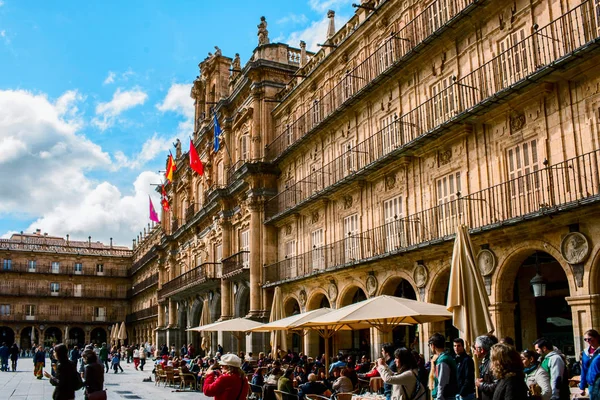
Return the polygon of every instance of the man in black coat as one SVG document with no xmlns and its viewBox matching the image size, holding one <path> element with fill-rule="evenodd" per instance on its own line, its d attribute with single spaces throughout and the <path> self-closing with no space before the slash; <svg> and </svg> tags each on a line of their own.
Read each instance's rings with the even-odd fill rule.
<svg viewBox="0 0 600 400">
<path fill-rule="evenodd" d="M 484 335 L 476 338 L 475 343 L 475 353 L 478 357 L 481 363 L 479 367 L 480 374 L 480 378 L 477 380 L 476 385 L 479 389 L 479 400 L 492 400 L 497 384 L 497 382 L 492 371 L 490 357 L 491 347 L 499 341 L 494 336 L 488 335 Z"/>
<path fill-rule="evenodd" d="M 459 338 L 453 340 L 454 353 L 456 354 L 455 359 L 457 366 L 458 390 L 458 396 L 460 396 L 460 400 L 473 400 L 475 397 L 475 388 L 474 365 L 472 357 L 466 353 L 463 339 Z"/>
</svg>

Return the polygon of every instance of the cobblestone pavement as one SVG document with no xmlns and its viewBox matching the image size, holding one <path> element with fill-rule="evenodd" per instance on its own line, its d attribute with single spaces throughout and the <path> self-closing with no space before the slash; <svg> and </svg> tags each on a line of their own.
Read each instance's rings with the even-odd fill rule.
<svg viewBox="0 0 600 400">
<path fill-rule="evenodd" d="M 105 385 L 109 400 L 136 399 L 150 399 L 154 400 L 169 399 L 187 400 L 191 399 L 200 400 L 212 399 L 199 392 L 189 391 L 176 392 L 177 388 L 158 386 L 154 382 L 142 382 L 143 378 L 148 378 L 151 374 L 152 366 L 147 364 L 148 370 L 143 372 L 134 370 L 133 364 L 121 363 L 125 373 L 115 374 L 111 372 L 105 375 Z M 0 372 L 0 400 L 51 400 L 54 387 L 50 384 L 48 379 L 38 380 L 33 376 L 33 363 L 31 358 L 23 358 L 18 361 L 17 372 Z M 84 400 L 83 390 L 76 392 L 76 400 Z M 50 362 L 47 358 L 45 370 L 49 371 Z"/>
</svg>

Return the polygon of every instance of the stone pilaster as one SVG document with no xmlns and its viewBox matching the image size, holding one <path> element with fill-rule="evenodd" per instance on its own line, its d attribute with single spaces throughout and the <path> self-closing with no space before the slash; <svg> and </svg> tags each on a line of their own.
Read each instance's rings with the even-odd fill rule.
<svg viewBox="0 0 600 400">
<path fill-rule="evenodd" d="M 250 315 L 256 317 L 260 316 L 262 307 L 262 277 L 263 269 L 261 261 L 262 239 L 262 229 L 261 204 L 258 200 L 249 202 L 250 218 L 250 252 L 249 256 L 250 270 L 249 276 L 250 276 L 249 284 L 250 294 Z"/>
<path fill-rule="evenodd" d="M 573 333 L 575 349 L 575 355 L 579 361 L 579 356 L 584 347 L 583 338 L 585 332 L 589 329 L 600 329 L 600 294 L 594 294 L 592 295 L 585 295 L 568 297 L 565 299 L 571 308 L 573 323 Z"/>
<path fill-rule="evenodd" d="M 514 311 L 516 306 L 516 302 L 506 302 L 502 303 L 497 303 L 491 304 L 489 309 L 491 318 L 494 324 L 495 329 L 494 334 L 499 338 L 506 336 L 515 337 Z"/>
</svg>

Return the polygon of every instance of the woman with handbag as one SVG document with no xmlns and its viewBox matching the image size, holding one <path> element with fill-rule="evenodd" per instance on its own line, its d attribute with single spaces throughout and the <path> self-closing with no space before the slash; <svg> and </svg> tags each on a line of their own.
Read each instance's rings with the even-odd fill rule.
<svg viewBox="0 0 600 400">
<path fill-rule="evenodd" d="M 92 350 L 86 350 L 83 354 L 82 358 L 85 365 L 84 370 L 84 379 L 85 393 L 84 395 L 86 400 L 106 400 L 107 398 L 106 392 L 103 387 L 104 383 L 104 366 L 98 362 L 97 354 Z"/>
<path fill-rule="evenodd" d="M 44 376 L 49 379 L 51 384 L 55 387 L 53 394 L 53 400 L 71 400 L 75 399 L 75 391 L 81 389 L 82 385 L 81 377 L 77 371 L 76 365 L 68 359 L 68 351 L 67 346 L 61 343 L 54 346 L 53 354 L 56 361 L 56 371 L 55 376 L 53 376 L 44 370 Z"/>
<path fill-rule="evenodd" d="M 552 394 L 549 375 L 541 366 L 538 360 L 539 355 L 535 351 L 529 350 L 524 350 L 521 354 L 521 359 L 523 364 L 525 376 L 525 381 L 529 390 L 529 397 L 533 399 L 549 400 Z"/>
<path fill-rule="evenodd" d="M 210 366 L 206 372 L 203 388 L 203 393 L 207 396 L 213 397 L 217 400 L 245 400 L 248 394 L 249 386 L 245 373 L 241 369 L 241 359 L 237 356 L 233 354 L 226 354 L 221 357 L 219 364 L 215 363 Z M 220 364 L 222 372 L 217 369 Z"/>
<path fill-rule="evenodd" d="M 384 382 L 392 385 L 391 400 L 410 400 L 425 399 L 425 389 L 418 379 L 418 370 L 416 360 L 408 348 L 401 348 L 394 351 L 395 363 L 398 373 L 393 373 L 383 358 L 377 360 L 377 369 Z"/>
</svg>

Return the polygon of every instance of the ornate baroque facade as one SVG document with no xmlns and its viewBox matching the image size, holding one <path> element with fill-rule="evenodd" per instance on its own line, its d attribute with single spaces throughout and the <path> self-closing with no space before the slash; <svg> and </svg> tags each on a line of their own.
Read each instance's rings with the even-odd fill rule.
<svg viewBox="0 0 600 400">
<path fill-rule="evenodd" d="M 34 343 L 49 345 L 63 341 L 72 345 L 81 345 L 92 342 L 99 343 L 107 341 L 110 326 L 125 319 L 128 308 L 130 282 L 127 269 L 131 266 L 131 249 L 110 245 L 90 241 L 73 241 L 43 234 L 39 230 L 32 234 L 13 234 L 10 239 L 0 239 L 0 259 L 2 263 L 0 270 L 0 342 L 15 343 L 26 350 Z"/>
<path fill-rule="evenodd" d="M 155 252 L 158 281 L 157 342 L 200 342 L 187 328 L 198 325 L 203 308 L 208 306 L 211 320 L 243 316 L 264 320 L 268 316 L 275 286 L 281 287 L 287 315 L 326 306 L 336 308 L 376 295 L 390 294 L 443 304 L 446 296 L 455 226 L 466 223 L 478 252 L 477 261 L 486 281 L 497 335 L 516 337 L 518 347 L 527 348 L 537 336 L 547 335 L 568 354 L 579 354 L 585 329 L 600 327 L 599 159 L 600 75 L 598 1 L 526 1 L 502 2 L 463 0 L 403 1 L 364 0 L 351 19 L 335 32 L 333 11 L 329 13 L 330 28 L 322 49 L 315 54 L 269 41 L 264 18 L 259 26 L 259 45 L 245 65 L 216 51 L 203 61 L 191 93 L 196 105 L 194 141 L 207 170 L 202 178 L 190 171 L 187 155 L 178 150 L 176 177 L 167 187 L 172 209 L 163 215 L 162 229 L 138 245 Z M 418 329 L 401 327 L 385 338 L 375 331 L 341 332 L 333 339 L 335 349 L 377 348 L 383 340 L 419 344 L 434 330 L 454 334 L 449 324 L 431 324 Z M 313 353 L 322 352 L 323 342 L 310 333 L 301 340 L 290 337 L 289 346 Z M 547 280 L 545 297 L 534 298 L 529 281 L 538 273 Z M 220 151 L 213 151 L 214 111 L 223 129 Z M 246 349 L 263 350 L 269 341 L 252 334 Z M 238 346 L 230 338 L 214 337 L 230 351 Z"/>
</svg>

